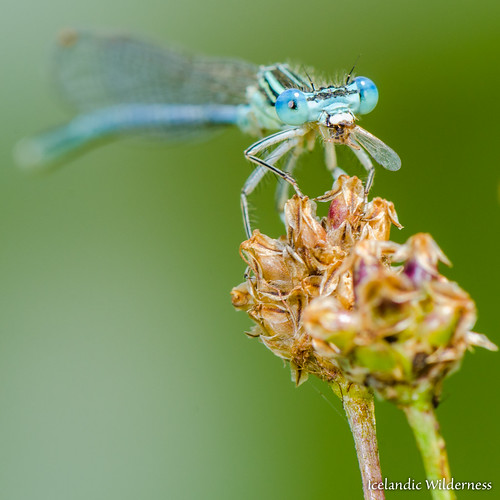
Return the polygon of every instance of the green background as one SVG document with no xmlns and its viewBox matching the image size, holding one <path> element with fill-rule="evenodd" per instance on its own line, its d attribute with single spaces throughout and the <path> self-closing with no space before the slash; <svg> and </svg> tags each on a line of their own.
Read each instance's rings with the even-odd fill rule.
<svg viewBox="0 0 500 500">
<path fill-rule="evenodd" d="M 3 0 L 0 27 L 1 58 L 0 177 L 0 498 L 7 500 L 306 499 L 361 499 L 360 479 L 350 434 L 339 403 L 317 380 L 295 390 L 286 367 L 260 344 L 243 336 L 251 320 L 231 308 L 229 290 L 241 281 L 244 267 L 237 250 L 243 236 L 239 210 L 239 190 L 250 170 L 241 153 L 253 140 L 233 129 L 207 142 L 167 147 L 122 141 L 91 152 L 49 176 L 29 176 L 15 169 L 10 151 L 17 140 L 67 118 L 50 87 L 46 71 L 48 49 L 57 32 L 64 26 L 121 28 L 212 55 L 236 56 L 260 64 L 289 60 L 310 65 L 326 75 L 349 69 L 360 53 L 357 73 L 371 77 L 380 89 L 379 107 L 361 124 L 392 146 L 402 158 L 403 168 L 397 174 L 378 169 L 373 193 L 392 199 L 405 229 L 392 235 L 400 243 L 417 231 L 431 232 L 455 266 L 444 272 L 474 296 L 480 312 L 476 329 L 498 342 L 499 219 L 498 215 L 499 7 L 498 1 L 340 2 L 269 2 L 114 0 Z M 459 481 L 494 481 L 492 492 L 460 493 L 459 498 L 499 498 L 498 355 L 479 350 L 466 356 L 463 369 L 447 381 L 438 414 L 447 440 L 453 476 Z M 377 414 L 383 472 L 391 481 L 424 480 L 422 465 L 402 413 L 389 404 L 378 402 Z M 303 160 L 298 176 L 307 194 L 322 193 L 329 185 L 319 151 Z M 252 198 L 259 227 L 276 236 L 282 230 L 272 207 L 273 180 Z M 397 493 L 387 498 L 431 498 L 428 492 Z"/>
</svg>

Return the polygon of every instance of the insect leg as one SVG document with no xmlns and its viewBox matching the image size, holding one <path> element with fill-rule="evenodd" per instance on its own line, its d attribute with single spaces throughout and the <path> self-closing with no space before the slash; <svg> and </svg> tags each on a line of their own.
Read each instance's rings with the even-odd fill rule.
<svg viewBox="0 0 500 500">
<path fill-rule="evenodd" d="M 275 201 L 276 209 L 280 214 L 283 219 L 283 212 L 285 204 L 289 197 L 289 183 L 281 179 L 278 179 L 278 184 L 276 190 L 276 194 Z M 286 161 L 283 171 L 292 174 L 297 162 L 298 157 L 302 154 L 303 150 L 303 145 L 299 142 L 292 150 Z"/>
<path fill-rule="evenodd" d="M 335 143 L 331 142 L 325 142 L 325 161 L 327 168 L 330 172 L 335 182 L 341 174 L 347 175 L 343 169 L 339 167 L 337 163 L 337 159 L 335 147 Z"/>
<path fill-rule="evenodd" d="M 361 149 L 356 149 L 355 147 L 349 146 L 356 156 L 362 165 L 366 170 L 368 174 L 367 180 L 365 186 L 365 197 L 367 197 L 373 183 L 374 173 L 375 175 L 375 169 L 372 162 L 370 158 L 366 152 L 360 148 Z"/>
<path fill-rule="evenodd" d="M 243 186 L 240 196 L 240 201 L 245 231 L 248 238 L 251 238 L 251 226 L 249 217 L 248 202 L 248 197 L 254 190 L 258 184 L 269 170 L 273 171 L 278 170 L 272 165 L 276 162 L 288 152 L 292 149 L 296 147 L 298 142 L 297 138 L 292 136 L 292 138 L 287 140 L 281 144 L 263 160 L 259 159 L 263 164 L 253 171 Z"/>
<path fill-rule="evenodd" d="M 264 176 L 268 171 L 265 167 L 259 166 L 261 167 L 256 168 L 247 179 L 242 189 L 240 196 L 240 200 L 241 210 L 243 218 L 243 222 L 246 235 L 248 240 L 251 236 L 251 226 L 249 216 L 248 197 L 253 191 Z"/>
<path fill-rule="evenodd" d="M 255 143 L 245 150 L 244 154 L 247 159 L 259 166 L 263 166 L 271 171 L 293 186 L 297 194 L 302 197 L 304 197 L 295 179 L 289 174 L 275 167 L 268 162 L 257 157 L 256 155 L 266 149 L 286 140 L 296 138 L 304 135 L 308 131 L 301 128 L 296 128 L 279 132 L 263 139 Z M 281 156 L 285 153 L 283 152 Z"/>
</svg>

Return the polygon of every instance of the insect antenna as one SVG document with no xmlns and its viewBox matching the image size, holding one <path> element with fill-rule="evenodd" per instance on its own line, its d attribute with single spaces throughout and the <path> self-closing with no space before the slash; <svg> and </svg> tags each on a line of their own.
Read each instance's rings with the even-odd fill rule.
<svg viewBox="0 0 500 500">
<path fill-rule="evenodd" d="M 361 56 L 361 54 L 359 54 L 355 61 L 355 62 L 352 68 L 349 72 L 346 78 L 345 85 L 348 85 L 349 83 L 354 70 Z"/>
<path fill-rule="evenodd" d="M 309 80 L 312 91 L 316 91 L 315 85 L 314 84 L 307 70 L 303 64 L 302 66 L 302 70 L 303 68 L 304 72 L 308 79 Z"/>
</svg>

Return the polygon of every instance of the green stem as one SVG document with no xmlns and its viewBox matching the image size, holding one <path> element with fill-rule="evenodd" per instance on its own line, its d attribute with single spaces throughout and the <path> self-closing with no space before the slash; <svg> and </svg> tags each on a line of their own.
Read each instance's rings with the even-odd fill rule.
<svg viewBox="0 0 500 500">
<path fill-rule="evenodd" d="M 445 489 L 447 484 L 451 481 L 451 477 L 445 443 L 440 431 L 440 427 L 430 400 L 426 399 L 418 401 L 414 404 L 405 406 L 403 408 L 413 432 L 422 457 L 426 474 L 428 480 L 433 481 L 437 481 L 441 480 L 441 489 L 436 488 L 430 490 L 434 500 L 455 500 L 456 496 L 453 490 L 449 490 Z"/>
<path fill-rule="evenodd" d="M 354 439 L 359 466 L 362 478 L 364 495 L 364 500 L 385 500 L 384 491 L 377 489 L 377 485 L 383 482 L 381 473 L 375 422 L 374 401 L 372 392 L 362 386 L 346 383 L 342 384 L 332 383 L 331 388 L 342 401 Z"/>
</svg>

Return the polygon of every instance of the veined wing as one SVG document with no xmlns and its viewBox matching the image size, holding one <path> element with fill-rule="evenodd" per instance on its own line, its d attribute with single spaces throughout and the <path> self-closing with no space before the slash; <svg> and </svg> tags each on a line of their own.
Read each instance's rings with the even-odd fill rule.
<svg viewBox="0 0 500 500">
<path fill-rule="evenodd" d="M 244 104 L 246 90 L 249 85 L 255 84 L 258 67 L 247 62 L 188 55 L 168 47 L 163 47 L 124 35 L 71 30 L 62 34 L 54 54 L 53 74 L 57 85 L 64 99 L 79 111 L 88 111 L 117 104 L 135 103 L 146 104 Z"/>
<path fill-rule="evenodd" d="M 372 134 L 357 125 L 351 133 L 351 136 L 381 165 L 388 170 L 395 171 L 401 169 L 401 161 L 396 152 Z"/>
</svg>

